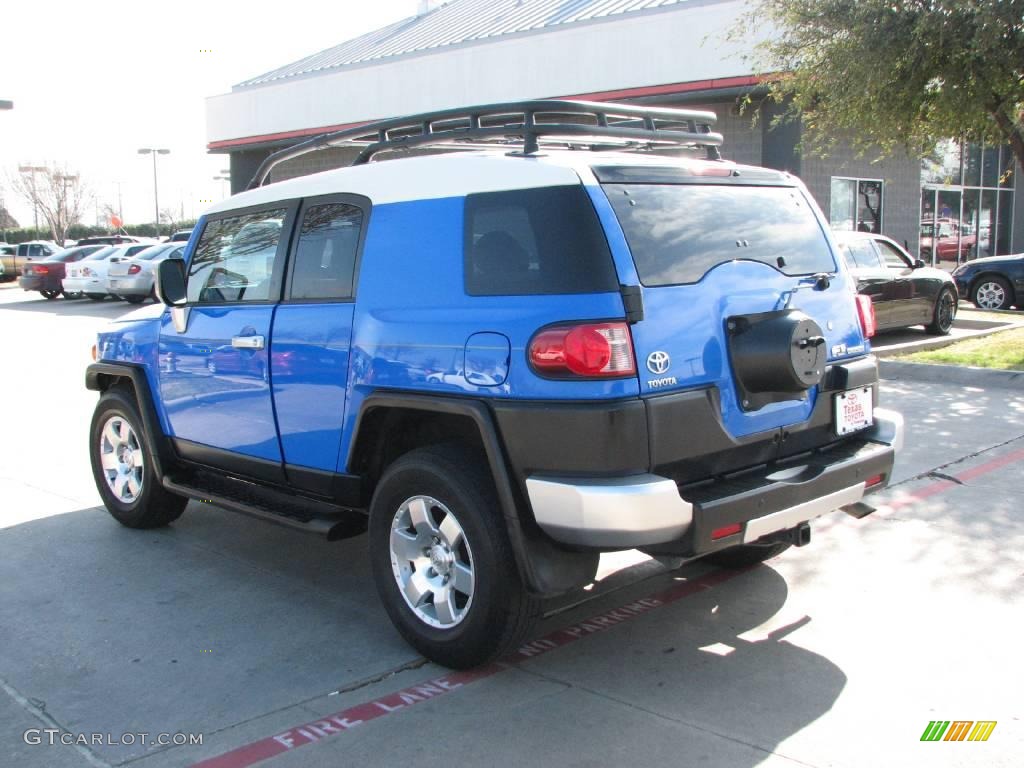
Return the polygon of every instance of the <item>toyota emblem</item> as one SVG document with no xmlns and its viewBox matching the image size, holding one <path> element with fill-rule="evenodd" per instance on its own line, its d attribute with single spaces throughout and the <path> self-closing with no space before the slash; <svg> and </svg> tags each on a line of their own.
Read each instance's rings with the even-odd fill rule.
<svg viewBox="0 0 1024 768">
<path fill-rule="evenodd" d="M 647 358 L 647 367 L 654 375 L 661 375 L 668 371 L 670 364 L 670 356 L 665 352 L 660 350 L 651 353 Z"/>
</svg>

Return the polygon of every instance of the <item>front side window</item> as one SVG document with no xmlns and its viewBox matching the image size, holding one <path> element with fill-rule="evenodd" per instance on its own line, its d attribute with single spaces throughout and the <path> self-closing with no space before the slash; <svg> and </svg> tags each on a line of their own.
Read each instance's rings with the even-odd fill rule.
<svg viewBox="0 0 1024 768">
<path fill-rule="evenodd" d="M 269 299 L 275 261 L 287 208 L 273 210 L 218 219 L 207 223 L 189 266 L 187 290 L 189 303 L 212 303 L 265 301 Z"/>
<path fill-rule="evenodd" d="M 578 185 L 473 194 L 466 197 L 464 256 L 466 293 L 475 296 L 598 293 L 618 290 L 618 284 L 609 248 L 599 221 L 585 190 Z"/>
<path fill-rule="evenodd" d="M 887 242 L 878 240 L 875 244 L 881 255 L 886 267 L 896 269 L 905 269 L 910 266 L 906 261 L 903 255 L 895 248 Z"/>
<path fill-rule="evenodd" d="M 849 266 L 853 268 L 868 269 L 878 269 L 882 266 L 877 253 L 867 240 L 851 240 L 844 242 L 840 242 L 840 248 Z"/>
<path fill-rule="evenodd" d="M 834 271 L 836 267 L 825 236 L 811 207 L 798 190 L 786 187 L 697 184 L 659 185 L 635 184 L 604 184 L 605 190 L 624 232 L 642 283 L 648 287 L 694 283 L 719 264 L 739 260 L 757 261 L 768 265 L 787 275 L 800 275 Z"/>
<path fill-rule="evenodd" d="M 290 299 L 347 299 L 352 297 L 355 263 L 363 217 L 362 209 L 348 204 L 332 203 L 308 207 L 304 213 L 295 257 L 290 294 Z"/>
</svg>

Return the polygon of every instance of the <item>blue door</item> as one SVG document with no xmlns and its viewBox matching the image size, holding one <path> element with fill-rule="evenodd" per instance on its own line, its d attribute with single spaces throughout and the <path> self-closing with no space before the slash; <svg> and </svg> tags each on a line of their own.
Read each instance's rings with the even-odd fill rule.
<svg viewBox="0 0 1024 768">
<path fill-rule="evenodd" d="M 160 391 L 176 446 L 182 455 L 204 463 L 272 480 L 282 479 L 282 458 L 271 394 L 272 327 L 281 292 L 289 235 L 298 204 L 281 203 L 208 218 L 188 266 L 187 307 L 174 309 L 165 315 L 160 338 Z"/>
<path fill-rule="evenodd" d="M 308 199 L 302 205 L 299 230 L 291 256 L 284 301 L 277 309 L 273 324 L 273 344 L 270 357 L 271 380 L 286 474 L 289 482 L 308 490 L 330 493 L 332 478 L 337 468 L 346 403 L 354 306 L 354 276 L 369 204 L 365 198 L 342 195 Z"/>
</svg>

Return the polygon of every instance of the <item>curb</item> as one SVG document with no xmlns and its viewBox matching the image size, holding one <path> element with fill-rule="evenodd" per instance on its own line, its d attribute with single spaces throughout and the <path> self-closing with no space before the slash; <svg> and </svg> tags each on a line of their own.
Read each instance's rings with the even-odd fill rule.
<svg viewBox="0 0 1024 768">
<path fill-rule="evenodd" d="M 930 337 L 872 349 L 872 351 L 879 359 L 907 354 L 914 352 L 940 349 L 962 341 L 981 338 L 1003 331 L 1024 327 L 1024 321 L 1010 321 L 1004 322 L 976 320 L 966 318 L 962 320 L 958 317 L 955 322 L 959 323 L 958 329 L 971 329 L 967 332 L 954 336 Z"/>
<path fill-rule="evenodd" d="M 993 387 L 1020 390 L 1024 391 L 1024 371 L 1011 371 L 974 367 L 903 362 L 882 359 L 878 361 L 880 378 L 891 380 L 901 380 L 948 384 L 979 388 Z"/>
</svg>

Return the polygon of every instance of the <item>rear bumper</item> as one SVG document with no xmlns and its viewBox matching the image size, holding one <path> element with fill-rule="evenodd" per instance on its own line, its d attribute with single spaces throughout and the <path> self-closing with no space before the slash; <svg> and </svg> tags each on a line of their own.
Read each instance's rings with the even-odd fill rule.
<svg viewBox="0 0 1024 768">
<path fill-rule="evenodd" d="M 18 278 L 18 284 L 24 291 L 38 291 L 50 288 L 48 287 L 44 277 L 26 276 L 23 275 Z"/>
<path fill-rule="evenodd" d="M 668 546 L 674 552 L 696 555 L 735 544 L 750 542 L 793 527 L 844 506 L 858 503 L 868 490 L 878 490 L 888 483 L 896 454 L 903 446 L 904 423 L 899 413 L 877 408 L 873 427 L 849 441 L 764 468 L 707 483 L 679 486 L 672 480 L 652 473 L 609 478 L 582 478 L 535 476 L 526 478 L 526 488 L 537 523 L 552 539 L 569 545 L 607 549 Z M 723 527 L 739 524 L 739 532 L 716 539 L 711 534 Z"/>
<path fill-rule="evenodd" d="M 107 292 L 119 295 L 148 295 L 153 287 L 153 278 L 150 276 L 118 276 L 108 277 L 106 284 L 106 288 Z"/>
<path fill-rule="evenodd" d="M 72 278 L 65 278 L 61 281 L 63 290 L 72 293 L 98 293 L 103 294 L 107 293 L 104 282 L 96 278 L 82 277 L 76 277 Z"/>
</svg>

